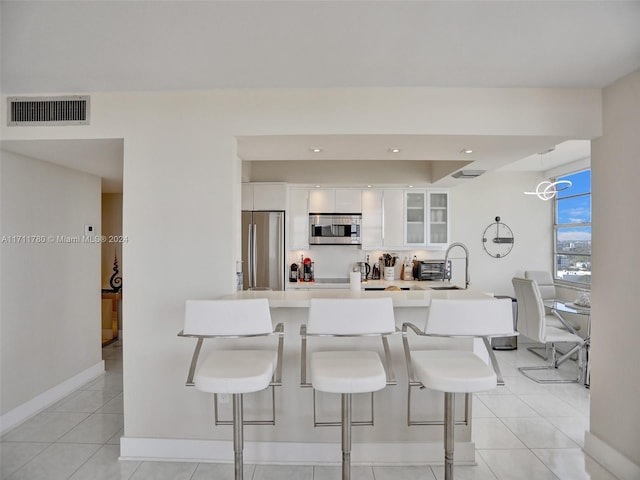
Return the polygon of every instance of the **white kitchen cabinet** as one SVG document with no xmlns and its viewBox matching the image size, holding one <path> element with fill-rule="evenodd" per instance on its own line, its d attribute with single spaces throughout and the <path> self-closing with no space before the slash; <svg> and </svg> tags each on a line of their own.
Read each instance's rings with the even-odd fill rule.
<svg viewBox="0 0 640 480">
<path fill-rule="evenodd" d="M 314 189 L 309 189 L 309 213 L 335 213 L 335 189 L 312 188 Z"/>
<path fill-rule="evenodd" d="M 309 190 L 309 211 L 312 213 L 360 213 L 362 209 L 361 190 L 352 188 L 314 188 Z"/>
<path fill-rule="evenodd" d="M 361 191 L 362 211 L 361 235 L 362 243 L 362 249 L 367 250 L 382 249 L 384 245 L 383 242 L 383 190 L 379 189 L 367 189 Z"/>
<path fill-rule="evenodd" d="M 386 249 L 401 249 L 404 245 L 404 217 L 403 213 L 404 207 L 404 191 L 401 189 L 384 189 L 383 194 L 383 247 Z"/>
<path fill-rule="evenodd" d="M 286 210 L 287 206 L 287 186 L 283 183 L 276 184 L 260 183 L 254 183 L 254 210 L 263 210 L 267 211 L 272 210 Z"/>
<path fill-rule="evenodd" d="M 347 213 L 362 212 L 361 236 L 363 250 L 375 250 L 398 251 L 418 248 L 427 249 L 431 248 L 440 249 L 448 245 L 450 236 L 449 196 L 447 190 L 416 188 L 411 189 L 395 188 L 372 188 L 362 189 L 340 188 L 295 188 L 289 190 L 289 207 L 290 241 L 291 249 L 308 249 L 308 213 Z"/>
<path fill-rule="evenodd" d="M 284 183 L 242 183 L 242 203 L 241 201 L 242 210 L 260 210 L 264 211 L 279 210 L 286 211 L 288 202 L 287 195 L 287 185 Z"/>
<path fill-rule="evenodd" d="M 362 190 L 362 250 L 401 250 L 408 249 L 405 240 L 405 232 L 406 228 L 405 219 L 405 190 L 396 188 L 389 188 L 385 189 L 370 189 Z"/>
<path fill-rule="evenodd" d="M 297 188 L 293 187 L 289 189 L 289 207 L 287 212 L 287 216 L 289 225 L 289 240 L 288 242 L 290 250 L 307 250 L 309 247 L 309 188 Z"/>
<path fill-rule="evenodd" d="M 335 189 L 335 209 L 332 213 L 362 213 L 362 189 L 346 188 Z"/>
<path fill-rule="evenodd" d="M 448 201 L 448 191 L 428 190 L 428 246 L 441 247 L 448 245 L 449 241 L 449 226 L 450 228 Z"/>
<path fill-rule="evenodd" d="M 412 189 L 404 191 L 404 220 L 405 246 L 413 247 L 418 246 L 426 247 L 427 241 L 427 192 L 423 189 Z"/>
<path fill-rule="evenodd" d="M 253 184 L 249 183 L 242 183 L 241 193 L 242 197 L 241 198 L 241 209 L 247 211 L 253 210 L 254 200 L 254 188 Z"/>
</svg>

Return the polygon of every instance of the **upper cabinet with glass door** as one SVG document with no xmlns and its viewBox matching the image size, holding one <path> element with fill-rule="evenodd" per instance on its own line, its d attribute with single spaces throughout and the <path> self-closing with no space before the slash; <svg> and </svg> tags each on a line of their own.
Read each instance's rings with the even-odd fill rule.
<svg viewBox="0 0 640 480">
<path fill-rule="evenodd" d="M 405 227 L 405 246 L 426 246 L 427 240 L 427 225 L 426 221 L 427 203 L 426 190 L 423 189 L 405 190 L 405 207 L 404 211 Z"/>
<path fill-rule="evenodd" d="M 449 230 L 450 224 L 449 219 L 448 192 L 444 191 L 438 191 L 428 190 L 428 245 L 433 247 L 440 246 L 446 246 L 449 242 Z"/>
<path fill-rule="evenodd" d="M 424 189 L 405 190 L 404 216 L 405 222 L 405 246 L 412 247 L 442 248 L 448 245 L 450 224 L 448 195 L 447 191 Z"/>
</svg>

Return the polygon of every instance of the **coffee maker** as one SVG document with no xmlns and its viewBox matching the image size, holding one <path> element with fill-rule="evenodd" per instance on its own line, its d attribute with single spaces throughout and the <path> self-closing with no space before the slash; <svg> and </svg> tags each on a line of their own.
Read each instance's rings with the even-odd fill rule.
<svg viewBox="0 0 640 480">
<path fill-rule="evenodd" d="M 361 282 L 366 282 L 371 272 L 371 267 L 367 261 L 363 262 L 358 262 L 357 265 L 361 275 Z"/>
<path fill-rule="evenodd" d="M 290 265 L 289 276 L 289 281 L 292 282 L 298 282 L 299 276 L 299 271 L 298 273 L 299 268 L 298 264 L 294 262 Z"/>
<path fill-rule="evenodd" d="M 314 263 L 309 257 L 305 257 L 302 262 L 302 280 L 305 282 L 314 282 Z"/>
</svg>

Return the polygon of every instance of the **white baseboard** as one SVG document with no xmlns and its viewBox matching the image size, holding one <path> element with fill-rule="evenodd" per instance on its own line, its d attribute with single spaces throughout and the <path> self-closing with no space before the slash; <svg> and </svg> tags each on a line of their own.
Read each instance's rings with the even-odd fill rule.
<svg viewBox="0 0 640 480">
<path fill-rule="evenodd" d="M 590 456 L 621 480 L 640 480 L 640 466 L 635 463 L 605 442 L 587 430 L 585 434 L 585 440 L 584 451 Z"/>
<path fill-rule="evenodd" d="M 3 434 L 49 406 L 57 402 L 69 394 L 96 378 L 105 371 L 104 360 L 100 362 L 44 392 L 19 406 L 0 416 L 0 434 Z"/>
<path fill-rule="evenodd" d="M 180 461 L 210 463 L 233 463 L 233 446 L 231 441 L 143 438 L 121 437 L 120 460 L 155 461 Z M 244 463 L 249 464 L 306 465 L 339 465 L 341 461 L 341 447 L 339 443 L 250 442 L 244 442 Z M 436 465 L 444 463 L 444 453 L 442 443 L 354 443 L 352 447 L 352 465 Z M 475 465 L 475 445 L 471 441 L 455 444 L 456 465 Z"/>
</svg>

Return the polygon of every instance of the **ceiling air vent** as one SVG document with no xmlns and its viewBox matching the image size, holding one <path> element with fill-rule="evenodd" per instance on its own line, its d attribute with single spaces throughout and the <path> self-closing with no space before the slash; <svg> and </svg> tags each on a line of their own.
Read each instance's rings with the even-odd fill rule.
<svg viewBox="0 0 640 480">
<path fill-rule="evenodd" d="M 475 178 L 481 175 L 486 172 L 483 170 L 461 170 L 452 174 L 452 177 L 459 179 L 468 179 Z"/>
<path fill-rule="evenodd" d="M 9 117 L 8 126 L 38 126 L 49 125 L 53 126 L 68 125 L 89 125 L 89 96 L 57 96 L 55 97 L 8 97 L 8 104 Z"/>
</svg>

